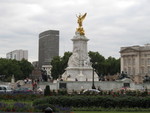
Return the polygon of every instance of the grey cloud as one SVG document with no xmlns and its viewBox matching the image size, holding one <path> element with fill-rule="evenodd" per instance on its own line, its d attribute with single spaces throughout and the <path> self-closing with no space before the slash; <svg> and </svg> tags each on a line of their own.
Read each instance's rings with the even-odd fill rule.
<svg viewBox="0 0 150 113">
<path fill-rule="evenodd" d="M 77 24 L 76 14 L 83 13 L 87 12 L 88 14 L 83 24 L 87 38 L 91 39 L 88 43 L 88 50 L 97 51 L 106 57 L 111 56 L 118 57 L 120 56 L 119 51 L 121 46 L 142 45 L 149 42 L 150 36 L 150 21 L 150 16 L 149 0 L 99 0 L 64 0 L 66 1 L 58 0 L 46 0 L 42 1 L 38 0 L 22 0 L 24 1 L 16 0 L 0 0 L 0 16 L 0 41 L 0 57 L 5 57 L 6 52 L 12 51 L 14 49 L 25 49 L 29 50 L 29 61 L 38 60 L 38 37 L 39 33 L 49 29 L 53 29 L 60 30 L 60 56 L 66 51 L 72 51 L 72 41 L 70 40 L 74 35 Z"/>
</svg>

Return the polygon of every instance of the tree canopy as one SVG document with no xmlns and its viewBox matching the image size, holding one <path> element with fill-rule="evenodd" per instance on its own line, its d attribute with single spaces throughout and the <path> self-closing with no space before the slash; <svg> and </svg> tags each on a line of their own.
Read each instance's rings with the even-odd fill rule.
<svg viewBox="0 0 150 113">
<path fill-rule="evenodd" d="M 29 77 L 29 76 L 31 73 L 33 69 L 33 67 L 31 63 L 24 59 L 23 59 L 20 61 L 10 59 L 0 58 L 0 79 L 3 81 L 10 81 L 13 74 L 16 80 L 23 79 L 27 77 Z"/>
<path fill-rule="evenodd" d="M 54 57 L 52 61 L 51 62 L 52 67 L 51 74 L 53 75 L 50 75 L 54 78 L 52 79 L 56 79 L 59 78 L 65 71 L 65 67 L 66 69 L 69 58 L 72 54 L 71 52 L 65 52 L 63 57 L 58 56 Z"/>
<path fill-rule="evenodd" d="M 120 59 L 116 59 L 112 57 L 111 56 L 106 59 L 104 58 L 106 57 L 102 56 L 99 52 L 93 52 L 91 51 L 88 53 L 89 55 L 92 66 L 95 70 L 98 75 L 100 76 L 109 75 L 113 75 L 120 72 Z M 66 69 L 69 58 L 72 54 L 71 52 L 65 52 L 63 57 L 58 56 L 53 58 L 52 62 L 51 60 L 52 69 L 52 73 L 51 71 L 53 79 L 57 79 L 58 78 L 65 72 L 65 67 Z"/>
</svg>

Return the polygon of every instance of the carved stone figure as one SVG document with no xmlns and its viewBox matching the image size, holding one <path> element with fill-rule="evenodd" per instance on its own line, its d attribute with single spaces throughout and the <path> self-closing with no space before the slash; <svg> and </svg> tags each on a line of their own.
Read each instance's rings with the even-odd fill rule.
<svg viewBox="0 0 150 113">
<path fill-rule="evenodd" d="M 79 58 L 78 49 L 76 47 L 73 52 L 73 53 L 69 59 L 68 64 L 69 67 L 78 67 L 79 65 Z"/>
<path fill-rule="evenodd" d="M 75 35 L 71 40 L 73 41 L 73 49 L 72 54 L 69 59 L 68 63 L 68 67 L 67 67 L 65 72 L 63 73 L 62 78 L 65 81 L 91 81 L 95 80 L 93 81 L 98 81 L 98 76 L 94 71 L 94 75 L 93 72 L 93 68 L 91 66 L 90 57 L 88 56 L 87 43 L 89 40 L 85 35 L 84 30 L 82 26 L 82 23 L 85 18 L 87 14 L 86 12 L 84 15 L 81 15 L 81 13 L 78 17 L 77 15 L 78 21 L 77 19 L 78 27 L 76 30 Z"/>
</svg>

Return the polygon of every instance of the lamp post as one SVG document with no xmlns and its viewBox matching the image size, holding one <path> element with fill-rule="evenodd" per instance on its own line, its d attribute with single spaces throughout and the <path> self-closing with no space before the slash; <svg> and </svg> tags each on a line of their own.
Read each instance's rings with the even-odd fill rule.
<svg viewBox="0 0 150 113">
<path fill-rule="evenodd" d="M 92 89 L 96 89 L 95 85 L 94 84 L 94 73 L 95 69 L 94 68 L 94 64 L 97 64 L 97 62 L 96 62 L 91 65 L 93 65 L 93 69 L 92 78 Z"/>
<path fill-rule="evenodd" d="M 92 76 L 93 74 L 92 81 L 92 89 L 96 89 L 94 83 L 94 67 L 93 69 L 93 73 Z"/>
</svg>

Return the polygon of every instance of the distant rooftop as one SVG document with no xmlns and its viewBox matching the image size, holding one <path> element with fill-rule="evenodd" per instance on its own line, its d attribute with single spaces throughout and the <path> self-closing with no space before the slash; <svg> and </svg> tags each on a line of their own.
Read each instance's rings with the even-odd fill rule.
<svg viewBox="0 0 150 113">
<path fill-rule="evenodd" d="M 132 46 L 125 47 L 121 47 L 121 51 L 126 49 L 129 48 L 139 51 L 145 51 L 150 50 L 150 44 L 148 43 L 143 46 L 136 45 Z"/>
</svg>

